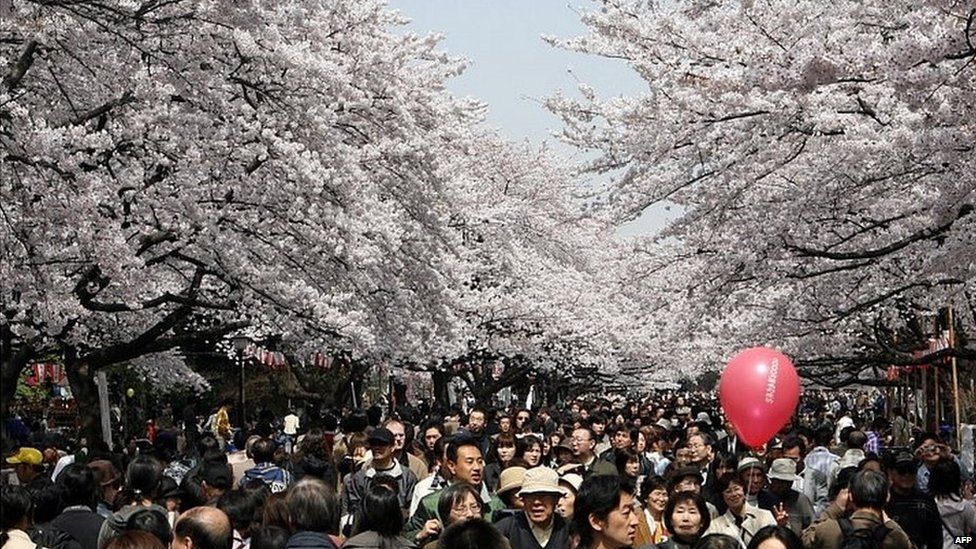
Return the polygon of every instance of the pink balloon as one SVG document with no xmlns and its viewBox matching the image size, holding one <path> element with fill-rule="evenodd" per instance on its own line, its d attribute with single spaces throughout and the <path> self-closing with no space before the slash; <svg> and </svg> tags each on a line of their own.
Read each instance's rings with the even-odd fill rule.
<svg viewBox="0 0 976 549">
<path fill-rule="evenodd" d="M 769 441 L 792 416 L 798 403 L 800 392 L 799 380 L 793 364 L 785 355 L 773 349 L 762 347 L 753 347 L 740 352 L 732 358 L 722 374 L 719 389 L 720 401 L 725 414 L 741 439 L 752 447 L 758 447 Z"/>
</svg>

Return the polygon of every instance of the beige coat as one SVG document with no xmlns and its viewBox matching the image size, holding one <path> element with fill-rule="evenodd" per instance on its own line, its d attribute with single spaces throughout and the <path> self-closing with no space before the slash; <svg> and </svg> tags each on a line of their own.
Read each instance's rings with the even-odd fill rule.
<svg viewBox="0 0 976 549">
<path fill-rule="evenodd" d="M 736 523 L 736 519 L 730 510 L 712 521 L 706 534 L 721 533 L 739 539 L 744 545 L 748 545 L 752 538 L 758 530 L 766 526 L 777 525 L 773 515 L 767 510 L 746 503 L 744 511 L 745 517 L 740 526 Z"/>
</svg>

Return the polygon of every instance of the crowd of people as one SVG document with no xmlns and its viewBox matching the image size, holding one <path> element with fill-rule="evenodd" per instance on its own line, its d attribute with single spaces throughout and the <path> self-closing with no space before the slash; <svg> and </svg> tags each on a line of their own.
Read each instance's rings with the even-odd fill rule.
<svg viewBox="0 0 976 549">
<path fill-rule="evenodd" d="M 889 415 L 883 400 L 858 392 L 806 393 L 792 423 L 761 448 L 746 447 L 722 416 L 713 394 L 665 392 L 637 401 L 579 400 L 557 408 L 445 409 L 406 406 L 385 411 L 377 407 L 312 414 L 299 411 L 277 417 L 265 410 L 243 429 L 232 426 L 233 411 L 221 406 L 206 418 L 188 411 L 172 428 L 155 426 L 112 452 L 102 441 L 55 439 L 27 433 L 4 461 L 12 470 L 2 488 L 2 549 L 172 549 L 493 548 L 824 549 L 867 547 L 947 549 L 965 544 L 976 532 L 972 471 L 940 434 L 921 430 L 896 406 Z"/>
</svg>

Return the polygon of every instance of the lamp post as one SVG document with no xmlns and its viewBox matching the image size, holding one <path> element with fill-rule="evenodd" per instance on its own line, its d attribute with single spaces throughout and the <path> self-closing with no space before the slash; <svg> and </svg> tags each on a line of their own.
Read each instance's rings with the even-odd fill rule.
<svg viewBox="0 0 976 549">
<path fill-rule="evenodd" d="M 238 403 L 239 411 L 239 426 L 243 431 L 245 428 L 245 371 L 244 350 L 251 341 L 247 336 L 239 334 L 234 336 L 232 339 L 233 346 L 236 351 L 239 369 L 239 388 Z"/>
</svg>

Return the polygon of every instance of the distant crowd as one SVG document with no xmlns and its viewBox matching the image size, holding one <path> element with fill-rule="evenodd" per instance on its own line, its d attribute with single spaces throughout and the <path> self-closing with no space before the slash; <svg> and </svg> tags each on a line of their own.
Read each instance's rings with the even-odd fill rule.
<svg viewBox="0 0 976 549">
<path fill-rule="evenodd" d="M 203 417 L 190 407 L 177 418 L 168 410 L 147 423 L 146 430 L 111 449 L 101 441 L 70 438 L 46 431 L 36 418 L 7 418 L 8 446 L 2 492 L 2 549 L 184 549 L 481 548 L 554 549 L 558 548 L 759 549 L 951 548 L 969 545 L 976 531 L 971 459 L 954 451 L 955 442 L 941 433 L 925 431 L 898 407 L 889 407 L 880 393 L 841 391 L 804 393 L 794 421 L 759 449 L 746 446 L 723 417 L 713 394 L 663 391 L 641 401 L 579 400 L 557 407 L 460 410 L 405 406 L 389 412 L 376 407 L 315 412 L 309 406 L 277 416 L 266 410 L 242 427 L 231 405 L 216 407 Z"/>
</svg>

